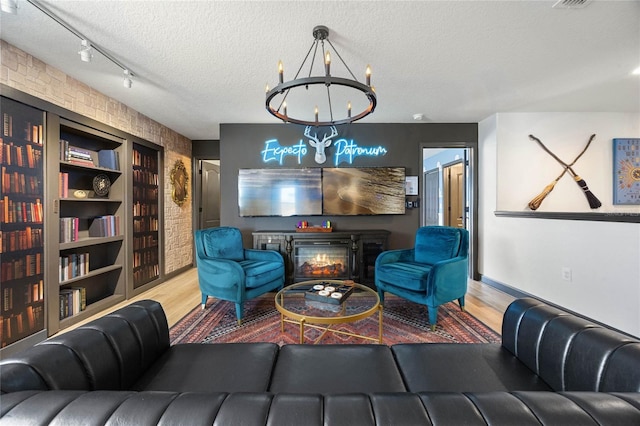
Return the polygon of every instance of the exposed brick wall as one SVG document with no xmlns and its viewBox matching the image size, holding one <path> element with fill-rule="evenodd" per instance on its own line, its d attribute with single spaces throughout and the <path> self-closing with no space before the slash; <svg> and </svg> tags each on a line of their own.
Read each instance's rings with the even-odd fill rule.
<svg viewBox="0 0 640 426">
<path fill-rule="evenodd" d="M 176 160 L 181 159 L 185 165 L 191 182 L 191 141 L 185 137 L 145 116 L 114 99 L 110 98 L 14 46 L 0 39 L 1 47 L 0 55 L 1 59 L 0 82 L 8 86 L 131 134 L 164 147 L 164 174 L 165 266 L 165 272 L 169 273 L 189 265 L 193 262 L 192 203 L 192 195 L 190 189 L 187 202 L 180 208 L 171 199 L 170 171 Z"/>
</svg>

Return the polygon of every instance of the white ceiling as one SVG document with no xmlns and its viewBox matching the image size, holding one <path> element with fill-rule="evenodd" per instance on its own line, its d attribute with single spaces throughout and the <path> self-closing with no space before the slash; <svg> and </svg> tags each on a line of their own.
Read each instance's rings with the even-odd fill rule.
<svg viewBox="0 0 640 426">
<path fill-rule="evenodd" d="M 92 63 L 81 62 L 78 55 L 81 40 L 24 0 L 18 0 L 18 15 L 0 14 L 1 38 L 84 83 L 192 139 L 219 139 L 219 123 L 278 123 L 264 108 L 266 82 L 272 87 L 277 83 L 277 62 L 281 59 L 285 66 L 285 80 L 293 76 L 313 41 L 312 28 L 324 24 L 331 30 L 331 40 L 354 73 L 362 82 L 366 65 L 371 63 L 378 101 L 376 112 L 360 122 L 409 123 L 415 113 L 425 114 L 423 122 L 478 122 L 500 111 L 640 112 L 640 77 L 631 73 L 640 66 L 640 1 L 592 1 L 583 8 L 561 9 L 552 7 L 555 1 L 204 1 L 41 1 L 50 9 L 95 44 L 105 49 L 136 74 L 132 89 L 122 87 L 122 70 L 95 52 Z M 305 110 L 313 111 L 313 105 L 304 105 Z"/>
</svg>

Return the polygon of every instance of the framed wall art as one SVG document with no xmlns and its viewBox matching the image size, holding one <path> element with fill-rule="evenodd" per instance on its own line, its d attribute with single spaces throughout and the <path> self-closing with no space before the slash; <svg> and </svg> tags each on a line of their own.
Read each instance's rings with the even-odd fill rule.
<svg viewBox="0 0 640 426">
<path fill-rule="evenodd" d="M 613 138 L 613 181 L 614 185 L 613 190 L 613 205 L 640 205 L 640 138 Z"/>
</svg>

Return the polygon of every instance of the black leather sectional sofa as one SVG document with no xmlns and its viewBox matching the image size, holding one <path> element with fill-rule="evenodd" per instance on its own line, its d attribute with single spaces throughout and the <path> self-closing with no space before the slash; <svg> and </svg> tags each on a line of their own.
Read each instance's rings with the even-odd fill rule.
<svg viewBox="0 0 640 426">
<path fill-rule="evenodd" d="M 160 304 L 149 300 L 137 302 L 69 332 L 50 339 L 0 363 L 0 424 L 24 425 L 271 425 L 275 426 L 358 425 L 640 425 L 640 341 L 532 299 L 519 299 L 509 306 L 504 316 L 501 344 L 400 344 L 390 347 L 382 345 L 288 345 L 281 347 L 268 343 L 242 344 L 194 344 L 170 345 L 166 318 Z"/>
</svg>

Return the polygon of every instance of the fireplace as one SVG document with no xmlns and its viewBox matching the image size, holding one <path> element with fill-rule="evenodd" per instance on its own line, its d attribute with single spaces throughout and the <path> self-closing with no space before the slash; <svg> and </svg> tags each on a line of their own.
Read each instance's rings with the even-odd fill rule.
<svg viewBox="0 0 640 426">
<path fill-rule="evenodd" d="M 295 241 L 294 246 L 293 266 L 294 268 L 294 282 L 312 279 L 350 279 L 350 240 L 333 240 L 329 241 L 315 240 L 313 241 Z"/>
</svg>

